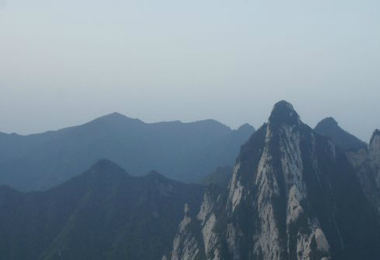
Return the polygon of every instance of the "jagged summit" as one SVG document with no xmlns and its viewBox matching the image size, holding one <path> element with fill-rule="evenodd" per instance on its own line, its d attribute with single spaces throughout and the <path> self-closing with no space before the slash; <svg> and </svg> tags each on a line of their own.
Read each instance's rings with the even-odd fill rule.
<svg viewBox="0 0 380 260">
<path fill-rule="evenodd" d="M 376 129 L 373 133 L 371 139 L 371 144 L 373 140 L 373 139 L 379 136 L 380 136 L 380 130 L 378 129 Z"/>
<path fill-rule="evenodd" d="M 292 104 L 286 101 L 283 100 L 276 103 L 273 108 L 271 114 L 269 118 L 269 123 L 272 127 L 277 125 L 279 126 L 283 124 L 294 125 L 300 124 L 300 119 L 298 114 L 294 109 Z"/>
<path fill-rule="evenodd" d="M 380 146 L 380 130 L 378 129 L 376 129 L 373 134 L 370 141 L 370 145 L 372 146 L 376 146 L 376 143 L 379 148 Z"/>
</svg>

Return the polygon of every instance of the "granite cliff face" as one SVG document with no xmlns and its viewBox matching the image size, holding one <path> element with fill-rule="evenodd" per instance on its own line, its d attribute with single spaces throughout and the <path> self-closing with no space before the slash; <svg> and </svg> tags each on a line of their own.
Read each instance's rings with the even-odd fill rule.
<svg viewBox="0 0 380 260">
<path fill-rule="evenodd" d="M 362 188 L 365 193 L 367 197 L 371 202 L 380 216 L 380 130 L 375 130 L 372 136 L 370 143 L 366 149 L 361 149 L 356 152 L 347 152 L 347 155 L 351 163 L 354 167 L 356 171 L 357 176 L 361 184 Z"/>
<path fill-rule="evenodd" d="M 364 192 L 355 172 L 345 153 L 335 146 L 331 140 L 317 134 L 301 121 L 297 113 L 289 103 L 282 101 L 275 105 L 268 122 L 259 129 L 242 148 L 236 164 L 227 190 L 220 190 L 211 185 L 206 192 L 198 216 L 192 215 L 188 209 L 175 237 L 172 252 L 167 254 L 164 259 L 183 259 L 244 260 L 248 259 L 267 260 L 288 260 L 369 259 L 378 259 L 380 252 L 377 245 L 380 241 L 380 233 L 379 218 Z M 378 139 L 373 138 L 374 147 L 379 146 Z"/>
</svg>

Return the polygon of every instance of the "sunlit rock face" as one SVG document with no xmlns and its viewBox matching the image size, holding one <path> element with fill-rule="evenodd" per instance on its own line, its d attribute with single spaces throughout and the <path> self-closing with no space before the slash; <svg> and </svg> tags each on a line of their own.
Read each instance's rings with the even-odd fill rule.
<svg viewBox="0 0 380 260">
<path fill-rule="evenodd" d="M 372 241 L 380 242 L 378 217 L 365 196 L 354 170 L 343 151 L 337 148 L 330 139 L 319 135 L 301 121 L 299 116 L 290 103 L 282 101 L 274 106 L 269 121 L 258 130 L 242 148 L 227 190 L 216 191 L 211 188 L 206 192 L 196 223 L 190 233 L 196 240 L 198 254 L 184 254 L 179 258 L 175 252 L 183 250 L 177 247 L 188 248 L 195 244 L 190 241 L 187 246 L 185 240 L 180 243 L 175 241 L 171 259 L 222 259 L 244 260 L 248 259 L 267 260 L 293 260 L 364 259 L 377 259 L 380 254 L 379 250 Z M 179 226 L 178 235 L 185 234 Z"/>
</svg>

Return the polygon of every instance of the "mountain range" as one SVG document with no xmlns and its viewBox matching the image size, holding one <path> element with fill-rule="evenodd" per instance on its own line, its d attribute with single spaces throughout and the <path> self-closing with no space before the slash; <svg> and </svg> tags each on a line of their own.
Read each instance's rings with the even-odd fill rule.
<svg viewBox="0 0 380 260">
<path fill-rule="evenodd" d="M 0 185 L 0 259 L 15 260 L 83 260 L 88 259 L 199 260 L 376 260 L 380 258 L 380 149 L 380 131 L 375 129 L 369 145 L 341 128 L 333 118 L 325 118 L 313 129 L 303 123 L 292 105 L 284 100 L 275 104 L 267 122 L 256 131 L 247 124 L 235 131 L 215 121 L 210 120 L 187 124 L 176 122 L 149 124 L 117 114 L 111 114 L 81 126 L 30 136 L 0 134 L 0 181 L 11 186 Z M 188 182 L 197 181 L 200 185 L 179 182 L 178 179 Z M 153 170 L 167 170 L 165 176 Z"/>
<path fill-rule="evenodd" d="M 137 176 L 141 176 L 154 169 L 170 178 L 185 182 L 198 182 L 220 166 L 233 166 L 241 146 L 255 130 L 252 126 L 245 124 L 235 131 L 215 120 L 207 120 L 191 123 L 182 123 L 178 121 L 147 124 L 137 119 L 132 119 L 117 113 L 113 113 L 82 125 L 44 133 L 24 136 L 13 134 L 0 133 L 0 184 L 8 185 L 22 191 L 45 190 L 69 179 L 84 171 L 100 159 L 108 159 L 115 162 L 123 168 Z"/>
<path fill-rule="evenodd" d="M 331 137 L 321 135 L 303 123 L 291 104 L 281 101 L 275 105 L 267 123 L 257 130 L 242 148 L 228 186 L 224 190 L 216 189 L 211 184 L 206 191 L 200 210 L 186 207 L 183 219 L 178 228 L 171 251 L 164 255 L 163 259 L 179 260 L 184 259 L 243 260 L 247 259 L 264 260 L 322 260 L 335 259 L 339 260 L 380 259 L 380 223 L 378 203 L 380 197 L 371 192 L 380 190 L 378 183 L 368 183 L 373 176 L 379 178 L 380 133 L 376 131 L 369 148 L 365 147 L 355 153 L 351 151 L 351 157 L 338 141 L 351 139 L 340 138 L 335 135 Z M 353 164 L 353 154 L 359 157 L 357 164 Z M 352 148 L 351 143 L 347 147 Z"/>
</svg>

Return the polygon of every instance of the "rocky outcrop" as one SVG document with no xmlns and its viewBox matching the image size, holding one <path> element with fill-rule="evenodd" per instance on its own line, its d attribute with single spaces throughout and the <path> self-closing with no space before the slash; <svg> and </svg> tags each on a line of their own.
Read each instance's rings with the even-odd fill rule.
<svg viewBox="0 0 380 260">
<path fill-rule="evenodd" d="M 198 227 L 197 220 L 191 217 L 189 208 L 187 204 L 185 204 L 184 217 L 179 226 L 179 231 L 175 237 L 173 244 L 174 250 L 172 251 L 171 258 L 173 260 L 182 260 L 197 259 L 204 258 L 203 250 L 202 241 L 199 241 Z"/>
<path fill-rule="evenodd" d="M 347 155 L 350 161 L 356 170 L 356 173 L 363 189 L 367 197 L 375 208 L 380 216 L 380 130 L 375 130 L 371 138 L 370 144 L 369 144 L 367 149 L 362 149 L 356 152 L 348 152 Z"/>
<path fill-rule="evenodd" d="M 371 161 L 377 176 L 377 180 L 378 179 L 380 178 L 380 132 L 379 130 L 375 130 L 371 139 L 370 145 L 369 148 L 370 159 Z"/>
<path fill-rule="evenodd" d="M 205 193 L 199 213 L 197 216 L 193 216 L 187 205 L 185 205 L 185 209 L 184 218 L 180 224 L 178 231 L 173 243 L 173 249 L 164 259 L 178 260 L 187 259 L 221 259 L 221 254 L 220 237 L 218 232 L 216 232 L 217 217 L 222 215 L 218 208 L 217 208 L 222 199 L 222 192 L 221 188 L 214 185 L 209 185 Z"/>
<path fill-rule="evenodd" d="M 302 122 L 290 103 L 282 101 L 275 105 L 268 122 L 259 129 L 242 148 L 227 190 L 218 195 L 209 190 L 204 197 L 196 226 L 191 233 L 191 237 L 198 237 L 197 248 L 202 254 L 183 255 L 183 259 L 282 260 L 374 259 L 380 255 L 380 251 L 375 244 L 380 242 L 379 231 L 379 220 L 365 196 L 353 168 L 342 151 L 336 148 L 330 139 L 319 135 Z M 180 242 L 175 241 L 173 253 L 195 245 L 191 242 L 187 245 L 188 236 Z M 180 226 L 177 236 L 185 235 Z M 180 259 L 173 254 L 171 260 Z"/>
</svg>

